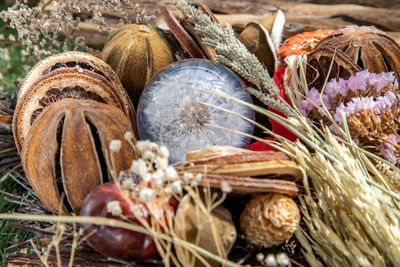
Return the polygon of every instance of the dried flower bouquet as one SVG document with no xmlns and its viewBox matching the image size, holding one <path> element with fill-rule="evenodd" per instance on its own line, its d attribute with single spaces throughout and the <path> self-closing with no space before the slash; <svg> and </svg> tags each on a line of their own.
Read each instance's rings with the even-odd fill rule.
<svg viewBox="0 0 400 267">
<path fill-rule="evenodd" d="M 255 140 L 266 143 L 290 157 L 297 165 L 302 177 L 302 191 L 299 195 L 302 224 L 295 234 L 306 262 L 312 266 L 397 266 L 400 258 L 400 198 L 399 194 L 400 170 L 394 165 L 398 158 L 398 83 L 392 74 L 373 74 L 366 71 L 360 72 L 346 80 L 328 81 L 322 91 L 307 88 L 305 75 L 306 57 L 290 57 L 286 62 L 288 67 L 285 82 L 285 92 L 293 105 L 289 105 L 281 96 L 281 92 L 262 65 L 236 38 L 233 29 L 228 25 L 224 27 L 212 21 L 210 17 L 184 0 L 178 0 L 174 3 L 183 13 L 207 46 L 214 50 L 216 59 L 233 70 L 249 83 L 248 91 L 268 106 L 282 113 L 283 115 L 217 92 L 212 93 L 245 106 L 275 121 L 296 135 L 298 141 L 290 141 L 260 124 L 254 123 L 278 141 L 270 141 L 249 135 Z M 94 225 L 101 227 L 116 227 L 151 236 L 165 266 L 193 266 L 200 263 L 204 266 L 240 266 L 251 254 L 237 260 L 228 255 L 229 242 L 218 230 L 225 226 L 226 233 L 232 233 L 228 225 L 220 225 L 212 211 L 225 200 L 232 189 L 227 183 L 222 183 L 220 190 L 214 191 L 205 183 L 202 188 L 198 186 L 208 172 L 195 176 L 186 175 L 180 177 L 173 166 L 168 165 L 168 149 L 143 140 L 135 145 L 132 141 L 132 133 L 127 132 L 124 138 L 129 142 L 138 158 L 132 162 L 131 173 L 113 174 L 114 187 L 124 202 L 112 201 L 105 208 L 112 216 L 108 217 L 78 216 L 57 216 L 13 213 L 9 214 L 0 214 L 0 218 L 52 223 L 52 228 L 36 230 L 53 237 L 38 244 L 36 239 L 29 240 L 37 256 L 30 263 L 61 266 L 88 263 L 84 248 L 85 241 L 97 234 L 89 231 L 78 230 L 77 224 Z M 204 224 L 215 247 L 211 252 L 198 244 L 201 234 L 199 230 L 197 242 L 190 242 L 181 236 L 173 224 L 174 212 L 170 204 L 171 197 L 181 201 L 186 197 L 194 202 L 195 214 L 201 213 L 210 223 Z M 260 252 L 255 259 L 263 264 L 296 264 L 295 260 L 281 255 L 264 257 Z M 121 144 L 120 140 L 112 140 L 109 147 L 112 159 L 118 157 Z M 148 214 L 136 206 L 135 202 L 152 203 L 156 199 L 160 199 L 159 205 L 145 204 Z M 98 260 L 97 266 L 111 264 L 127 264 L 103 258 Z M 176 83 L 175 86 L 211 93 L 203 89 Z M 63 251 L 65 242 L 71 247 L 67 254 Z M 132 211 L 126 213 L 124 209 L 125 202 Z M 138 181 L 132 173 L 138 174 L 143 178 Z M 147 261 L 139 263 L 144 265 L 158 262 Z M 18 252 L 14 260 L 18 264 Z M 289 201 L 283 201 L 282 207 Z M 154 188 L 147 185 L 153 183 Z M 295 211 L 293 217 L 297 218 Z"/>
</svg>

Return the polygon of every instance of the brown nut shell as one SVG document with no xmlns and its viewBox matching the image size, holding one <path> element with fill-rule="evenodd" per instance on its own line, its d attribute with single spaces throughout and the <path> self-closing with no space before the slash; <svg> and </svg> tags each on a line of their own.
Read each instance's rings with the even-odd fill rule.
<svg viewBox="0 0 400 267">
<path fill-rule="evenodd" d="M 101 58 L 110 65 L 117 74 L 132 100 L 135 106 L 137 105 L 140 95 L 148 80 L 159 71 L 176 60 L 175 57 L 176 49 L 164 33 L 148 25 L 129 24 L 124 26 L 110 36 L 101 53 Z"/>
<path fill-rule="evenodd" d="M 300 220 L 300 212 L 296 203 L 292 199 L 280 194 L 261 194 L 263 195 L 258 195 L 248 203 L 240 217 L 240 226 L 246 236 L 252 243 L 269 247 L 283 243 L 285 240 L 289 239 L 298 228 Z"/>
<path fill-rule="evenodd" d="M 125 132 L 132 131 L 130 123 L 121 110 L 111 105 L 101 103 L 91 100 L 63 99 L 52 104 L 39 115 L 29 132 L 23 147 L 21 156 L 23 167 L 29 181 L 37 195 L 48 209 L 55 213 L 61 213 L 65 214 L 69 211 L 79 212 L 84 199 L 89 192 L 104 181 L 110 176 L 110 169 L 118 173 L 129 168 L 134 157 L 134 152 L 124 137 Z M 113 140 L 121 140 L 122 145 L 117 157 L 115 157 L 112 164 L 109 148 L 109 143 Z M 61 192 L 65 192 L 66 197 L 63 204 L 61 200 Z"/>
<path fill-rule="evenodd" d="M 27 87 L 24 94 L 20 98 L 16 107 L 13 120 L 13 128 L 14 136 L 18 150 L 21 151 L 24 140 L 30 128 L 38 115 L 52 103 L 65 98 L 90 99 L 103 103 L 110 104 L 121 109 L 130 120 L 132 124 L 133 129 L 135 129 L 135 113 L 129 99 L 127 101 L 122 95 L 117 93 L 115 85 L 99 74 L 85 70 L 78 70 L 74 67 L 69 69 L 58 69 L 51 72 L 32 82 L 31 86 Z"/>
</svg>

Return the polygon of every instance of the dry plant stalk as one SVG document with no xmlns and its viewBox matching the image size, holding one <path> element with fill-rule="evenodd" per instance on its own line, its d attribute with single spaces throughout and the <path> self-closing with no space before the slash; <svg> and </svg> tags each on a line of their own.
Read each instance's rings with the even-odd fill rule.
<svg viewBox="0 0 400 267">
<path fill-rule="evenodd" d="M 74 266 L 74 262 L 75 252 L 78 247 L 86 240 L 86 236 L 82 236 L 82 232 L 78 230 L 75 223 L 72 224 L 72 229 L 68 229 L 68 226 L 60 222 L 55 225 L 55 229 L 53 237 L 47 246 L 42 247 L 37 245 L 31 240 L 31 244 L 35 252 L 44 266 L 48 267 L 54 265 L 49 261 L 49 257 L 51 254 L 52 249 L 54 249 L 56 254 L 57 264 L 60 267 L 65 266 L 66 263 L 62 261 L 62 258 L 60 253 L 60 249 L 61 243 L 67 238 L 63 235 L 67 232 L 71 232 L 73 236 L 71 246 L 71 252 L 69 258 L 68 265 L 66 266 L 70 267 Z"/>
<path fill-rule="evenodd" d="M 276 121 L 297 135 L 309 148 L 299 143 L 292 143 L 264 128 L 268 132 L 283 143 L 282 147 L 275 146 L 295 159 L 302 167 L 304 171 L 304 183 L 307 189 L 306 193 L 302 198 L 302 209 L 305 223 L 310 230 L 309 234 L 304 230 L 298 234 L 308 262 L 314 266 L 321 265 L 314 253 L 319 255 L 325 264 L 338 266 L 367 265 L 373 266 L 381 264 L 396 265 L 396 261 L 399 257 L 399 202 L 399 197 L 395 192 L 393 186 L 387 183 L 388 178 L 381 172 L 376 169 L 370 158 L 381 161 L 390 166 L 390 171 L 399 174 L 400 170 L 388 162 L 373 154 L 359 148 L 351 139 L 344 126 L 337 128 L 341 135 L 348 139 L 337 141 L 328 129 L 321 130 L 313 127 L 298 111 L 291 114 L 291 118 L 285 118 L 262 108 L 229 97 L 221 96 L 250 107 L 256 111 Z M 197 27 L 207 36 L 215 36 L 215 40 L 222 39 L 227 34 L 205 18 L 183 0 L 177 4 L 185 14 L 195 23 L 201 20 L 201 24 Z M 236 68 L 250 68 L 249 73 L 241 73 L 245 78 L 251 81 L 251 74 L 256 68 L 257 63 L 240 62 L 240 53 L 234 49 L 229 50 L 230 46 L 235 47 L 232 38 L 220 45 L 231 52 L 233 56 L 238 56 L 238 61 L 223 57 L 225 51 L 216 49 L 217 57 L 223 58 L 223 63 L 228 65 L 237 64 L 245 64 Z M 301 76 L 293 80 L 297 85 L 295 93 L 286 90 L 291 100 L 300 100 L 302 95 L 307 94 L 307 84 L 304 79 L 304 69 L 299 71 Z M 316 184 L 312 194 L 307 176 Z M 294 59 L 294 63 L 304 64 L 305 60 L 298 60 Z M 378 222 L 382 226 L 375 230 Z M 292 64 L 292 70 L 299 67 Z M 311 154 L 309 147 L 315 151 Z M 287 103 L 279 103 L 283 106 Z M 296 75 L 297 71 L 291 74 Z M 214 48 L 210 41 L 210 46 Z"/>
<path fill-rule="evenodd" d="M 303 247 L 304 254 L 311 265 L 316 267 L 320 264 L 313 254 L 313 250 L 320 256 L 325 264 L 329 266 L 378 266 L 395 265 L 397 260 L 400 256 L 399 216 L 395 201 L 387 194 L 370 183 L 375 177 L 371 176 L 367 169 L 368 159 L 361 156 L 362 152 L 354 151 L 346 145 L 340 144 L 332 134 L 326 130 L 327 145 L 338 160 L 332 161 L 320 152 L 311 154 L 304 145 L 297 143 L 284 146 L 294 157 L 304 169 L 305 175 L 303 182 L 306 193 L 300 196 L 301 208 L 304 221 L 309 228 L 309 232 L 303 229 L 296 234 Z"/>
</svg>

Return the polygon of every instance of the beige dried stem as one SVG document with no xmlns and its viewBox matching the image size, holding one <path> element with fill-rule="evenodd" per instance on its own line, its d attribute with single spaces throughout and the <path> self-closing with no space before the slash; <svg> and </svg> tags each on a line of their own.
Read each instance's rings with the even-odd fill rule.
<svg viewBox="0 0 400 267">
<path fill-rule="evenodd" d="M 392 173 L 399 174 L 399 169 L 379 157 L 358 147 L 352 140 L 346 123 L 341 131 L 343 140 L 332 134 L 328 128 L 317 129 L 298 113 L 296 117 L 284 118 L 267 110 L 222 94 L 212 93 L 202 89 L 191 87 L 193 89 L 223 97 L 249 107 L 273 119 L 296 134 L 304 142 L 291 142 L 270 132 L 276 138 L 281 141 L 281 145 L 276 147 L 289 155 L 299 164 L 304 173 L 303 183 L 306 192 L 300 196 L 303 218 L 308 230 L 303 229 L 297 233 L 303 248 L 303 253 L 311 265 L 316 266 L 321 265 L 314 254 L 317 254 L 327 266 L 373 266 L 396 265 L 396 261 L 400 256 L 400 212 L 399 207 L 400 197 L 387 181 L 386 174 L 378 170 L 370 159 L 378 160 L 388 168 Z"/>
</svg>

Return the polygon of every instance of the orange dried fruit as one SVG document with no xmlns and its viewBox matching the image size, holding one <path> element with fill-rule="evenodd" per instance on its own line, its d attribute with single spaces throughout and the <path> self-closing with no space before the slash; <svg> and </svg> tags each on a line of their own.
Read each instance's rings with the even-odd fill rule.
<svg viewBox="0 0 400 267">
<path fill-rule="evenodd" d="M 92 100 L 68 99 L 63 99 L 52 104 L 37 117 L 27 136 L 22 149 L 21 157 L 24 170 L 29 181 L 37 195 L 48 209 L 55 213 L 79 212 L 84 199 L 89 192 L 109 178 L 112 169 L 116 174 L 130 168 L 134 155 L 133 149 L 124 138 L 125 133 L 132 130 L 130 122 L 121 110 L 113 106 Z M 122 145 L 117 157 L 111 163 L 111 155 L 109 149 L 109 143 L 113 140 L 121 140 Z M 64 191 L 65 196 L 64 204 L 61 200 L 61 195 Z"/>
</svg>

